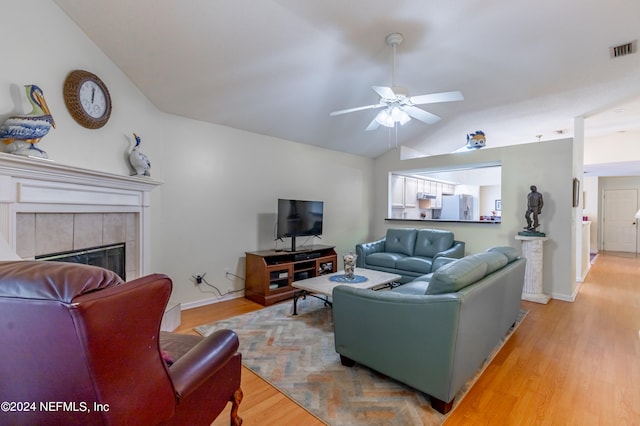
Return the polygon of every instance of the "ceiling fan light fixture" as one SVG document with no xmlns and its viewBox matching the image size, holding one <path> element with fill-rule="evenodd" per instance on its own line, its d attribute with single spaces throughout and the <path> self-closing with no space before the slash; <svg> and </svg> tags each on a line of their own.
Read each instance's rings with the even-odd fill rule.
<svg viewBox="0 0 640 426">
<path fill-rule="evenodd" d="M 393 127 L 393 120 L 390 113 L 389 113 L 387 109 L 384 109 L 377 113 L 375 120 L 381 125 L 387 127 Z"/>
<path fill-rule="evenodd" d="M 400 116 L 398 120 L 395 121 L 398 121 L 402 126 L 411 120 L 411 118 L 404 110 L 400 110 Z"/>
<path fill-rule="evenodd" d="M 391 116 L 394 122 L 399 122 L 402 116 L 402 111 L 399 107 L 395 106 L 391 108 Z"/>
<path fill-rule="evenodd" d="M 405 111 L 397 106 L 393 106 L 395 107 L 386 108 L 380 111 L 376 116 L 375 121 L 379 124 L 386 127 L 395 127 L 395 124 L 398 123 L 402 126 L 412 119 Z"/>
</svg>

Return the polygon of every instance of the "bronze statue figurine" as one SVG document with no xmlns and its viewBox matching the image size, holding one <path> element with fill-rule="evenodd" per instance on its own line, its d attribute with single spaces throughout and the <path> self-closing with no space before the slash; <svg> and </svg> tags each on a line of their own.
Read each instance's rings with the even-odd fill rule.
<svg viewBox="0 0 640 426">
<path fill-rule="evenodd" d="M 543 197 L 541 193 L 537 192 L 537 188 L 535 185 L 531 185 L 530 188 L 531 192 L 527 196 L 528 201 L 527 204 L 527 210 L 525 214 L 527 225 L 524 229 L 535 232 L 539 225 L 538 217 L 541 213 L 543 205 Z"/>
</svg>

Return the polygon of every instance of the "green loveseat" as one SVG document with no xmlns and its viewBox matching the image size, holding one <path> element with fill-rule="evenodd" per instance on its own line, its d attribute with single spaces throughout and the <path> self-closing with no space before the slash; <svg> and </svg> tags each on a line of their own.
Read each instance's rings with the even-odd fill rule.
<svg viewBox="0 0 640 426">
<path fill-rule="evenodd" d="M 454 235 L 451 231 L 431 229 L 400 228 L 396 229 L 387 229 L 386 236 L 376 241 L 356 245 L 357 267 L 377 270 L 401 275 L 400 283 L 405 283 L 433 271 L 433 262 L 440 257 L 460 258 L 464 256 L 465 243 L 454 239 Z"/>
<path fill-rule="evenodd" d="M 403 292 L 404 284 L 390 291 L 376 291 L 359 289 L 346 285 L 337 286 L 333 291 L 333 313 L 335 337 L 335 350 L 339 353 L 343 365 L 350 366 L 357 362 L 430 395 L 432 407 L 446 414 L 452 407 L 455 396 L 467 381 L 471 379 L 518 318 L 524 280 L 525 262 L 512 247 L 496 247 L 485 252 L 458 259 L 440 267 L 431 277 L 417 281 L 408 294 Z"/>
</svg>

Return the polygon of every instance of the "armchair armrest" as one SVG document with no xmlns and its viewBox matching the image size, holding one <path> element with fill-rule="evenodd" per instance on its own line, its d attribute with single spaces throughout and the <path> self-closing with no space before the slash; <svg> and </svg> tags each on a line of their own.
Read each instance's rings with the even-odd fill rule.
<svg viewBox="0 0 640 426">
<path fill-rule="evenodd" d="M 384 252 L 385 248 L 386 236 L 380 239 L 372 242 L 357 244 L 356 247 L 356 256 L 357 254 L 356 265 L 358 267 L 366 267 L 366 256 L 373 253 L 380 252 Z"/>
<path fill-rule="evenodd" d="M 235 332 L 231 330 L 219 330 L 204 339 L 183 356 L 178 359 L 169 369 L 169 374 L 173 383 L 178 398 L 183 398 L 187 396 L 196 389 L 219 370 L 237 352 L 239 345 L 239 340 Z"/>
<path fill-rule="evenodd" d="M 437 253 L 433 258 L 434 260 L 440 257 L 449 257 L 458 259 L 464 257 L 465 247 L 465 243 L 460 241 L 454 240 L 453 246 L 446 250 Z"/>
</svg>

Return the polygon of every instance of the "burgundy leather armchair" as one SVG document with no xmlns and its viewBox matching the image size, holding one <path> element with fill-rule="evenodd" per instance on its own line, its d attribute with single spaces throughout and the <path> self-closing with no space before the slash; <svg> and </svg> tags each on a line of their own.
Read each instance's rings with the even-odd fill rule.
<svg viewBox="0 0 640 426">
<path fill-rule="evenodd" d="M 166 275 L 154 274 L 125 283 L 115 273 L 99 268 L 85 265 L 38 261 L 0 262 L 0 405 L 0 424 L 131 425 L 177 424 L 184 425 L 210 424 L 224 408 L 228 401 L 232 402 L 231 425 L 239 425 L 238 406 L 242 398 L 240 385 L 241 363 L 237 336 L 232 330 L 222 330 L 206 338 L 160 332 L 160 323 L 172 289 L 172 282 Z M 167 345 L 165 351 L 177 358 L 171 366 L 166 365 L 160 343 Z"/>
</svg>

